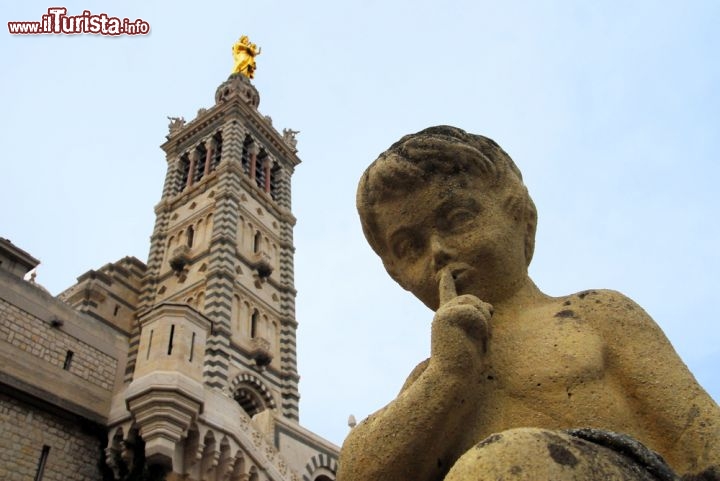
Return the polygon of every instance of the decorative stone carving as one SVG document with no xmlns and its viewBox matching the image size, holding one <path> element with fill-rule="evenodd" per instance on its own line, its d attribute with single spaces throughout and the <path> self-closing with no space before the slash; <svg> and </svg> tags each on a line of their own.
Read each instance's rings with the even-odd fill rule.
<svg viewBox="0 0 720 481">
<path fill-rule="evenodd" d="M 181 273 L 186 267 L 190 260 L 190 248 L 186 245 L 181 245 L 174 249 L 171 255 L 169 262 L 172 269 L 177 273 Z"/>
<path fill-rule="evenodd" d="M 541 292 L 528 276 L 528 267 L 533 255 L 537 214 L 520 172 L 510 157 L 493 140 L 444 125 L 404 137 L 370 165 L 359 183 L 357 202 L 364 233 L 391 277 L 435 312 L 431 330 L 431 356 L 413 370 L 398 397 L 351 430 L 342 448 L 337 478 L 346 481 L 377 479 L 429 481 L 526 480 L 679 480 L 669 466 L 687 479 L 720 480 L 720 408 L 696 382 L 653 320 L 632 301 L 616 291 L 592 290 L 555 298 Z"/>
<path fill-rule="evenodd" d="M 252 267 L 257 270 L 259 276 L 262 280 L 268 277 L 272 274 L 273 268 L 270 256 L 266 253 L 262 251 L 258 251 L 260 252 L 253 253 L 250 260 Z"/>
<path fill-rule="evenodd" d="M 269 341 L 261 337 L 255 337 L 251 339 L 251 346 L 250 355 L 255 361 L 258 366 L 265 366 L 271 363 L 273 356 L 271 349 L 271 345 Z"/>
<path fill-rule="evenodd" d="M 232 74 L 227 80 L 220 85 L 216 91 L 215 100 L 216 104 L 227 102 L 235 98 L 237 98 L 256 109 L 258 108 L 260 99 L 258 91 L 252 84 L 248 78 L 241 74 Z"/>
<path fill-rule="evenodd" d="M 301 132 L 290 129 L 284 128 L 282 135 L 283 139 L 287 145 L 291 147 L 295 151 L 297 151 L 296 147 L 297 143 L 296 135 Z"/>
<path fill-rule="evenodd" d="M 173 135 L 175 133 L 180 130 L 185 126 L 186 122 L 184 117 L 174 117 L 168 116 L 169 123 L 168 127 L 169 133 L 168 137 Z"/>
</svg>

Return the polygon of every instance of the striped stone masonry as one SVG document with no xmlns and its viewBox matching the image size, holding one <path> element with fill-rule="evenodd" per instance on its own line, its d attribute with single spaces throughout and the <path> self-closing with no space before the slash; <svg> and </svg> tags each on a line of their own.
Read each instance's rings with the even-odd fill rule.
<svg viewBox="0 0 720 481">
<path fill-rule="evenodd" d="M 164 183 L 161 200 L 156 209 L 156 220 L 151 238 L 151 242 L 147 265 L 147 273 L 143 282 L 143 288 L 136 311 L 139 315 L 152 308 L 158 286 L 158 278 L 162 264 L 162 260 L 165 256 L 167 229 L 170 218 L 170 213 L 166 206 L 174 192 L 174 188 L 180 175 L 178 158 L 168 156 L 168 168 Z M 125 375 L 125 381 L 130 383 L 135 368 L 140 331 L 138 323 L 135 323 L 130 337 L 128 359 Z"/>
<path fill-rule="evenodd" d="M 207 288 L 205 306 L 205 313 L 213 322 L 213 333 L 208 340 L 205 364 L 205 381 L 209 386 L 222 389 L 227 381 L 227 376 L 231 331 L 231 320 L 235 270 L 235 235 L 234 230 L 238 220 L 238 200 L 234 194 L 218 194 L 214 228 L 211 242 L 209 267 L 207 273 Z"/>
<path fill-rule="evenodd" d="M 232 90 L 245 81 L 236 78 L 223 84 L 215 106 L 200 111 L 196 119 L 175 128 L 162 147 L 166 154 L 167 168 L 161 199 L 155 209 L 156 217 L 147 264 L 131 333 L 124 394 L 113 410 L 106 456 L 117 476 L 127 453 L 127 442 L 140 435 L 145 442 L 146 457 L 192 479 L 258 479 L 299 481 L 306 466 L 305 475 L 333 479 L 336 467 L 335 447 L 300 427 L 294 272 L 294 251 L 291 177 L 300 160 L 271 122 Z M 278 422 L 284 425 L 283 449 L 290 449 L 290 459 L 279 455 Z M 208 329 L 199 331 L 187 320 L 197 318 L 205 321 Z"/>
</svg>

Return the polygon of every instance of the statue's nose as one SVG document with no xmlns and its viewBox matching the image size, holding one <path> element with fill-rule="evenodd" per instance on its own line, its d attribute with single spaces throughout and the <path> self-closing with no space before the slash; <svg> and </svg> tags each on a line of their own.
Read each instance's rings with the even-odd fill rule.
<svg viewBox="0 0 720 481">
<path fill-rule="evenodd" d="M 453 258 L 454 251 L 448 247 L 446 243 L 436 234 L 431 236 L 430 245 L 434 270 L 437 272 L 449 263 Z"/>
</svg>

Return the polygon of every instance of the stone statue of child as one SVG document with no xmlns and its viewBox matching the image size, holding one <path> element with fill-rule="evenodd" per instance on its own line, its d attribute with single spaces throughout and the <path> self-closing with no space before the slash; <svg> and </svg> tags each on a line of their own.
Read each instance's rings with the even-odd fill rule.
<svg viewBox="0 0 720 481">
<path fill-rule="evenodd" d="M 414 369 L 396 399 L 352 429 L 341 450 L 338 481 L 598 480 L 662 480 L 685 479 L 699 480 L 720 479 L 720 408 L 698 384 L 654 321 L 635 303 L 616 291 L 593 290 L 558 298 L 543 294 L 528 276 L 527 269 L 534 251 L 536 209 L 511 158 L 493 140 L 444 125 L 403 137 L 369 167 L 360 181 L 357 202 L 364 233 L 392 278 L 435 312 L 431 332 L 431 356 Z"/>
</svg>

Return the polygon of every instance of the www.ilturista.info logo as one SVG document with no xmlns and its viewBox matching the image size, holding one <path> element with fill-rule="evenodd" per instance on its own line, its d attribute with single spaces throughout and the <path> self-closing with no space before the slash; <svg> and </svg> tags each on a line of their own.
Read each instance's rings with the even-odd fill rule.
<svg viewBox="0 0 720 481">
<path fill-rule="evenodd" d="M 47 9 L 47 14 L 42 15 L 41 21 L 18 21 L 8 22 L 9 34 L 35 35 L 42 34 L 94 34 L 115 36 L 120 35 L 147 35 L 150 31 L 150 24 L 140 18 L 132 21 L 127 18 L 112 17 L 105 13 L 93 14 L 88 10 L 84 10 L 81 15 L 69 16 L 65 7 L 52 7 Z"/>
</svg>

